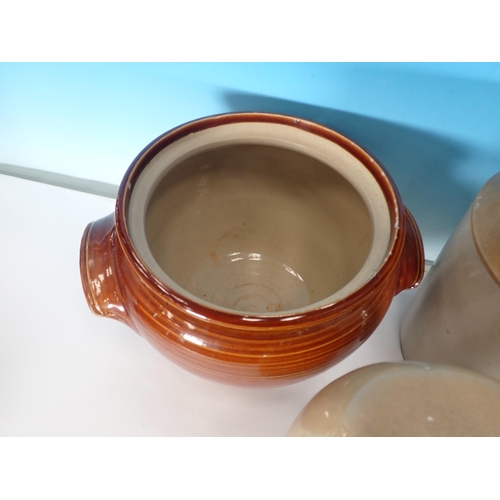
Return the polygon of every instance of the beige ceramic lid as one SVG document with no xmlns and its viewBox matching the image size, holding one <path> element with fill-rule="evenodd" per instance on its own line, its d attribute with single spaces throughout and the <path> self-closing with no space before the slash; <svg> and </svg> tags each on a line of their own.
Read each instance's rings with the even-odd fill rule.
<svg viewBox="0 0 500 500">
<path fill-rule="evenodd" d="M 435 364 L 411 362 L 377 363 L 352 371 L 329 384 L 311 399 L 291 427 L 288 436 L 316 437 L 377 437 L 419 437 L 500 436 L 500 384 L 497 380 L 463 368 Z"/>
<path fill-rule="evenodd" d="M 474 202 L 471 219 L 472 228 L 472 232 L 477 250 L 482 261 L 492 277 L 500 284 L 500 171 L 488 181 L 481 189 Z"/>
</svg>

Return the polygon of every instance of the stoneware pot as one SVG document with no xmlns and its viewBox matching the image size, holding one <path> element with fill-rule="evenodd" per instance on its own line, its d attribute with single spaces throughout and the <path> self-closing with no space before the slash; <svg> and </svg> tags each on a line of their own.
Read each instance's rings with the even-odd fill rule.
<svg viewBox="0 0 500 500">
<path fill-rule="evenodd" d="M 119 190 L 115 213 L 88 225 L 82 239 L 80 263 L 84 291 L 92 312 L 122 321 L 138 332 L 169 358 L 196 373 L 221 381 L 239 384 L 280 384 L 303 378 L 326 369 L 348 355 L 367 339 L 383 318 L 395 294 L 417 285 L 423 276 L 424 262 L 421 236 L 387 172 L 370 154 L 337 132 L 311 122 L 287 116 L 257 113 L 238 113 L 204 118 L 178 127 L 157 138 L 138 155 L 126 173 Z"/>
<path fill-rule="evenodd" d="M 500 172 L 485 184 L 439 255 L 406 311 L 401 330 L 401 340 L 403 355 L 408 360 L 450 364 L 468 368 L 496 378 L 500 379 L 500 191 Z"/>
<path fill-rule="evenodd" d="M 323 389 L 307 404 L 290 429 L 288 436 L 387 437 L 407 436 L 500 436 L 500 383 L 496 380 L 465 369 L 449 366 L 410 362 L 374 364 L 351 372 L 333 382 Z"/>
</svg>

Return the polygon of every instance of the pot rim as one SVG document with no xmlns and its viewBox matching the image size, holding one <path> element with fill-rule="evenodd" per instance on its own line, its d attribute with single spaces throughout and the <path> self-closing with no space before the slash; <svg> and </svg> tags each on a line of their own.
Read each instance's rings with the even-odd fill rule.
<svg viewBox="0 0 500 500">
<path fill-rule="evenodd" d="M 169 130 L 155 139 L 138 154 L 126 172 L 120 185 L 115 208 L 115 220 L 118 240 L 131 267 L 139 273 L 143 281 L 159 295 L 169 299 L 171 303 L 186 310 L 195 316 L 214 319 L 222 323 L 240 323 L 248 326 L 250 322 L 255 325 L 264 323 L 268 325 L 288 321 L 291 325 L 307 316 L 312 321 L 329 316 L 336 316 L 353 307 L 361 298 L 377 289 L 393 272 L 397 268 L 404 243 L 405 225 L 404 209 L 400 196 L 392 179 L 381 163 L 371 154 L 349 138 L 330 128 L 308 120 L 287 115 L 257 112 L 237 112 L 210 116 L 194 120 Z M 154 157 L 170 144 L 192 133 L 218 126 L 243 122 L 254 122 L 280 124 L 297 128 L 324 138 L 335 143 L 353 156 L 365 166 L 376 180 L 387 202 L 390 221 L 390 237 L 385 259 L 371 278 L 348 296 L 329 303 L 318 308 L 312 303 L 307 310 L 299 312 L 285 311 L 271 315 L 225 310 L 208 307 L 181 294 L 164 283 L 147 266 L 135 248 L 127 226 L 127 213 L 133 189 L 140 175 Z"/>
</svg>

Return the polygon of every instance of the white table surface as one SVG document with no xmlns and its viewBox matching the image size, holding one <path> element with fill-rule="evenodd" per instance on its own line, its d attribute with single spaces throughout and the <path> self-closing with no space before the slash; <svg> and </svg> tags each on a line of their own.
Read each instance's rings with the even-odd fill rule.
<svg viewBox="0 0 500 500">
<path fill-rule="evenodd" d="M 165 358 L 135 332 L 119 322 L 95 316 L 89 310 L 82 291 L 79 272 L 79 249 L 81 236 L 87 223 L 114 211 L 114 200 L 107 198 L 8 176 L 0 174 L 0 436 L 284 436 L 300 411 L 317 392 L 333 380 L 354 369 L 377 362 L 402 360 L 399 339 L 399 326 L 406 307 L 414 292 L 406 291 L 397 296 L 384 320 L 367 342 L 345 360 L 323 373 L 304 381 L 279 388 L 244 388 L 225 385 L 202 379 L 185 371 Z"/>
</svg>

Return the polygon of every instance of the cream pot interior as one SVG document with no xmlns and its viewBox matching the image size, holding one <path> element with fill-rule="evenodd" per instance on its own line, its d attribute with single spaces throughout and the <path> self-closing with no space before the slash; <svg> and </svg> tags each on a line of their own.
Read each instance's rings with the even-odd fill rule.
<svg viewBox="0 0 500 500">
<path fill-rule="evenodd" d="M 154 157 L 141 173 L 132 191 L 126 221 L 131 239 L 142 260 L 165 285 L 194 301 L 219 310 L 247 315 L 268 316 L 297 313 L 329 304 L 349 295 L 373 276 L 388 256 L 390 241 L 390 218 L 386 200 L 377 182 L 360 161 L 335 143 L 295 127 L 271 123 L 247 122 L 222 125 L 195 132 L 171 144 Z"/>
</svg>

